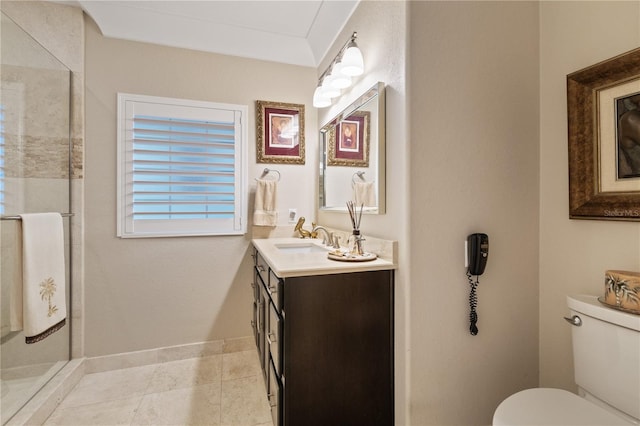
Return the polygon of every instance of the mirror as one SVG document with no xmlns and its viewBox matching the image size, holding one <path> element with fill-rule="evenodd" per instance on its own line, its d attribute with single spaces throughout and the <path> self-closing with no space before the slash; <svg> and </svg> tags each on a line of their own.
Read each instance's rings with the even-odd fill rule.
<svg viewBox="0 0 640 426">
<path fill-rule="evenodd" d="M 364 203 L 364 213 L 373 214 L 383 214 L 385 210 L 385 114 L 384 83 L 378 82 L 338 115 L 321 127 L 319 136 L 320 144 L 319 207 L 324 211 L 347 212 L 346 202 L 352 200 L 359 206 Z"/>
</svg>

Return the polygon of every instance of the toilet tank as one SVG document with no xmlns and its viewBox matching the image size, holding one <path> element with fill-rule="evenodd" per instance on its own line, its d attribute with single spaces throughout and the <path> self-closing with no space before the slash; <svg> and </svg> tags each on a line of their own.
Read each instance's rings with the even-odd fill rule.
<svg viewBox="0 0 640 426">
<path fill-rule="evenodd" d="M 567 303 L 572 315 L 580 317 L 581 325 L 572 327 L 572 335 L 575 382 L 584 391 L 635 419 L 640 419 L 640 316 L 613 309 L 600 303 L 595 296 L 580 295 L 567 297 Z"/>
</svg>

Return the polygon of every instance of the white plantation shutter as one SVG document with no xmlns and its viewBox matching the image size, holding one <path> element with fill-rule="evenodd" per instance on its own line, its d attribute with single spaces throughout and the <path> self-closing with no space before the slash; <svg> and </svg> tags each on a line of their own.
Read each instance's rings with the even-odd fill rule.
<svg viewBox="0 0 640 426">
<path fill-rule="evenodd" d="M 232 235 L 246 233 L 246 135 L 247 106 L 243 106 L 125 94 L 118 94 L 118 237 L 182 236 L 189 235 Z"/>
</svg>

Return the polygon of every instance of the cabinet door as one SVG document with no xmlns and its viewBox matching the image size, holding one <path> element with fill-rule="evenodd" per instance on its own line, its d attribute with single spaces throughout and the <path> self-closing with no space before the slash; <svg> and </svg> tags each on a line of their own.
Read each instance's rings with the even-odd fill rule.
<svg viewBox="0 0 640 426">
<path fill-rule="evenodd" d="M 266 370 L 268 369 L 268 363 L 264 360 L 268 359 L 268 348 L 266 344 L 266 334 L 268 330 L 267 326 L 268 316 L 268 310 L 269 300 L 264 283 L 263 283 L 258 270 L 254 267 L 254 318 L 255 326 L 254 330 L 257 348 L 261 366 L 266 382 L 267 378 Z"/>
<path fill-rule="evenodd" d="M 283 414 L 287 425 L 393 425 L 393 271 L 365 272 L 308 277 L 286 278 L 284 285 L 284 372 L 286 379 Z"/>
<path fill-rule="evenodd" d="M 281 426 L 282 394 L 282 385 L 272 363 L 269 364 L 269 372 L 268 399 L 271 410 L 272 421 L 274 426 Z"/>
<path fill-rule="evenodd" d="M 252 311 L 252 316 L 251 325 L 253 333 L 256 346 L 259 350 L 258 318 L 259 304 L 259 289 L 258 284 L 257 273 L 255 267 L 255 262 L 257 258 L 257 251 L 254 250 L 252 254 L 254 261 L 253 275 L 251 285 L 253 298 Z"/>
<path fill-rule="evenodd" d="M 269 317 L 267 339 L 269 346 L 270 355 L 276 371 L 278 375 L 282 375 L 282 359 L 280 355 L 282 344 L 282 323 L 281 318 L 274 304 L 270 302 L 269 309 Z"/>
<path fill-rule="evenodd" d="M 260 299 L 261 303 L 260 307 L 261 329 L 260 344 L 259 357 L 266 385 L 268 390 L 269 382 L 268 384 L 269 377 L 268 373 L 269 367 L 269 339 L 268 335 L 269 331 L 269 311 L 270 299 L 265 285 L 261 283 L 260 290 Z"/>
<path fill-rule="evenodd" d="M 251 284 L 253 296 L 252 311 L 252 316 L 251 325 L 253 332 L 255 343 L 258 350 L 260 346 L 259 319 L 260 301 L 259 280 L 257 279 L 255 269 L 254 274 L 253 280 Z"/>
</svg>

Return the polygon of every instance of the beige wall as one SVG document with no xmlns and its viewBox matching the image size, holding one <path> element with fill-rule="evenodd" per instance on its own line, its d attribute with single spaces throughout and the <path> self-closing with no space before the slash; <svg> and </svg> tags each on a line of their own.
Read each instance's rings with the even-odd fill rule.
<svg viewBox="0 0 640 426">
<path fill-rule="evenodd" d="M 566 91 L 566 75 L 570 73 L 628 51 L 640 45 L 640 1 L 600 1 L 596 2 L 541 2 L 540 7 L 540 202 L 540 385 L 575 390 L 569 326 L 561 318 L 568 313 L 566 306 L 566 295 L 583 293 L 599 295 L 604 291 L 604 273 L 606 269 L 640 270 L 640 223 L 568 220 L 568 199 Z"/>
<path fill-rule="evenodd" d="M 116 92 L 122 92 L 249 105 L 249 176 L 254 192 L 253 178 L 259 176 L 265 165 L 255 163 L 255 99 L 305 104 L 308 111 L 312 110 L 310 103 L 316 77 L 316 69 L 232 57 L 105 38 L 91 20 L 86 18 L 86 95 L 87 99 L 86 178 L 86 355 L 93 356 L 250 335 L 251 267 L 249 252 L 250 234 L 243 237 L 218 237 L 119 239 L 115 236 L 116 156 Z M 281 224 L 286 224 L 286 208 L 297 207 L 299 214 L 313 216 L 315 205 L 314 187 L 312 182 L 317 156 L 316 120 L 315 113 L 307 115 L 307 161 L 305 165 L 267 165 L 281 171 L 278 206 Z"/>
<path fill-rule="evenodd" d="M 409 5 L 409 71 L 408 88 L 410 119 L 410 225 L 409 372 L 409 393 L 410 425 L 471 425 L 490 424 L 494 410 L 502 399 L 520 389 L 537 386 L 538 380 L 538 189 L 539 183 L 538 2 L 416 2 Z M 488 265 L 478 288 L 478 336 L 469 334 L 469 286 L 464 269 L 464 241 L 469 233 L 486 232 L 490 239 Z"/>
</svg>

